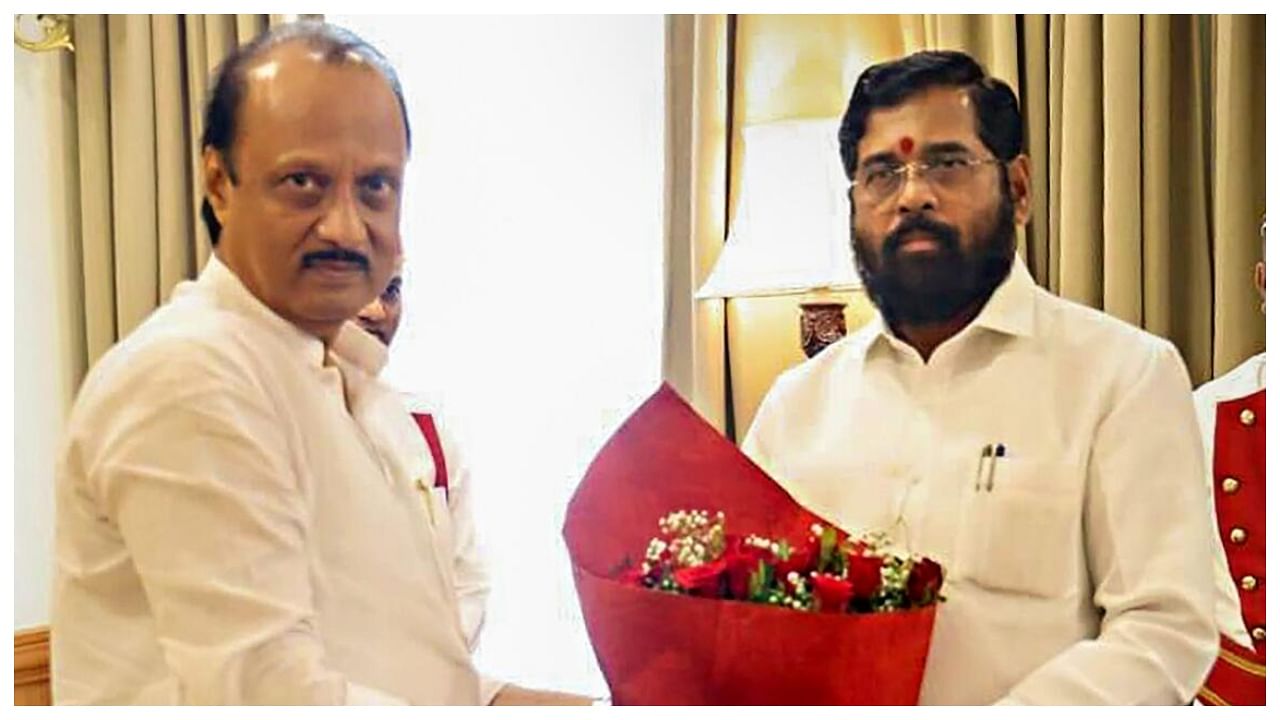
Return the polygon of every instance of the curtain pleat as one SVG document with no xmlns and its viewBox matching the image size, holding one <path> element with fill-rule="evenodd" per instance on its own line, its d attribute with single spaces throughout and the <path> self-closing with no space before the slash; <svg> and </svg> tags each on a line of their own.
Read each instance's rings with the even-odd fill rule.
<svg viewBox="0 0 1280 720">
<path fill-rule="evenodd" d="M 665 266 L 665 313 L 663 347 L 663 376 L 709 423 L 723 431 L 728 429 L 726 397 L 724 306 L 719 301 L 695 301 L 693 294 L 710 273 L 725 239 L 730 80 L 729 71 L 730 23 L 725 15 L 668 16 L 666 29 L 667 55 L 666 79 L 667 119 Z"/>
<path fill-rule="evenodd" d="M 233 48 L 292 16 L 238 15 L 75 15 L 75 112 L 78 138 L 79 254 L 82 259 L 85 352 L 84 365 L 88 366 L 164 301 L 177 283 L 195 275 L 211 254 L 207 234 L 198 215 L 202 192 L 198 178 L 203 107 L 211 73 Z"/>
</svg>

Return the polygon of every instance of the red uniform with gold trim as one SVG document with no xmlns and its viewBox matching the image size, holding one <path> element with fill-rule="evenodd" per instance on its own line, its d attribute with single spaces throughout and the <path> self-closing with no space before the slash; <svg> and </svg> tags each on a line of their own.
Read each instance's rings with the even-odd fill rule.
<svg viewBox="0 0 1280 720">
<path fill-rule="evenodd" d="M 1197 391 L 1195 398 L 1208 445 L 1216 526 L 1223 550 L 1219 570 L 1217 615 L 1221 634 L 1219 656 L 1197 698 L 1205 704 L 1230 705 L 1265 705 L 1265 657 L 1266 639 L 1265 616 L 1266 573 L 1265 558 L 1265 419 L 1266 413 L 1265 354 L 1255 357 Z"/>
</svg>

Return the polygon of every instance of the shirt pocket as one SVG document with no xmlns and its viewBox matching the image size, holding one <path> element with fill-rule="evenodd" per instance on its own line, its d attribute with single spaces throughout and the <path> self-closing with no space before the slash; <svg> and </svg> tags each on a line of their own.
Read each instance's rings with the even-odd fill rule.
<svg viewBox="0 0 1280 720">
<path fill-rule="evenodd" d="M 1001 458 L 996 461 L 989 484 L 981 471 L 967 483 L 963 491 L 955 557 L 955 578 L 994 590 L 1045 598 L 1065 597 L 1075 587 L 1082 532 L 1080 492 L 1083 468 L 1077 464 L 1021 458 Z"/>
<path fill-rule="evenodd" d="M 451 511 L 448 502 L 446 488 L 438 487 L 431 487 L 427 494 L 429 498 L 431 515 L 436 543 L 447 556 L 451 556 L 453 548 L 453 527 Z"/>
</svg>

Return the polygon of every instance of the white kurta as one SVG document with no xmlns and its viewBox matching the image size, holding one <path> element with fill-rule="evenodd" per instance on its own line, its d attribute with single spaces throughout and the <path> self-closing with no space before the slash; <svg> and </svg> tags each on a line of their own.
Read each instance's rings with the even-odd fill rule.
<svg viewBox="0 0 1280 720">
<path fill-rule="evenodd" d="M 407 453 L 417 429 L 397 396 L 375 379 L 386 357 L 381 344 L 352 324 L 345 327 L 330 350 L 266 308 L 215 257 L 196 281 L 180 284 L 171 300 L 99 361 L 87 377 L 73 408 L 56 478 L 56 573 L 51 623 L 54 700 L 60 703 L 324 704 L 385 702 L 470 704 L 480 702 L 479 685 L 461 625 L 454 583 L 450 514 L 437 497 L 433 506 L 414 485 L 432 472 L 426 453 Z"/>
<path fill-rule="evenodd" d="M 420 395 L 402 394 L 404 404 L 410 412 L 432 414 L 444 457 L 448 481 L 448 492 L 432 490 L 445 495 L 451 523 L 453 546 L 452 573 L 454 578 L 463 632 L 471 653 L 476 652 L 484 624 L 490 587 L 487 570 L 477 537 L 474 515 L 474 492 L 470 465 L 451 431 L 448 416 L 440 414 L 439 403 Z M 436 487 L 436 469 L 424 437 L 417 433 L 408 451 L 417 455 L 426 454 L 430 471 L 424 481 L 428 487 Z M 489 704 L 506 683 L 492 678 L 481 676 L 481 699 L 483 704 Z"/>
<path fill-rule="evenodd" d="M 1216 518 L 1213 487 L 1213 463 L 1218 403 L 1249 396 L 1265 388 L 1266 352 L 1250 358 L 1222 376 L 1206 383 L 1196 390 L 1194 395 L 1196 411 L 1202 433 L 1202 439 L 1207 461 L 1205 477 L 1211 518 Z M 1215 583 L 1216 591 L 1215 614 L 1221 633 L 1243 647 L 1253 648 L 1253 642 L 1244 624 L 1237 586 L 1231 574 L 1219 536 L 1215 532 Z"/>
<path fill-rule="evenodd" d="M 1185 367 L 1171 344 L 1090 309 L 1060 299 L 1036 287 L 1020 258 L 975 321 L 936 350 L 928 363 L 877 320 L 779 378 L 762 405 L 742 447 L 799 502 L 847 530 L 890 529 L 911 549 L 939 560 L 947 573 L 920 700 L 926 704 L 1036 703 L 1161 704 L 1189 702 L 1216 655 L 1210 547 L 1214 537 L 1205 510 L 1204 464 Z M 1003 443 L 1007 455 L 980 475 L 981 448 Z"/>
</svg>

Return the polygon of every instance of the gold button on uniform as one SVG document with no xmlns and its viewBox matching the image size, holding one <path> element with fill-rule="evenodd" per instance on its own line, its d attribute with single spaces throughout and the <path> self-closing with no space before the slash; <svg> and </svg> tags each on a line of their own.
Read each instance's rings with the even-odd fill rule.
<svg viewBox="0 0 1280 720">
<path fill-rule="evenodd" d="M 1236 527 L 1231 530 L 1229 536 L 1230 541 L 1234 544 L 1243 544 L 1247 538 L 1247 532 L 1242 528 Z"/>
<path fill-rule="evenodd" d="M 1251 591 L 1257 588 L 1257 579 L 1253 576 L 1247 575 L 1240 578 L 1240 587 L 1246 591 Z"/>
<path fill-rule="evenodd" d="M 1253 639 L 1258 642 L 1264 642 L 1266 637 L 1265 628 L 1259 626 L 1252 629 L 1250 634 Z"/>
<path fill-rule="evenodd" d="M 1247 408 L 1242 410 L 1239 417 L 1242 424 L 1249 426 L 1253 425 L 1255 421 L 1255 415 L 1253 411 Z"/>
<path fill-rule="evenodd" d="M 1226 477 L 1222 482 L 1222 488 L 1225 493 L 1230 494 L 1237 492 L 1240 486 L 1240 482 L 1234 477 Z"/>
</svg>

